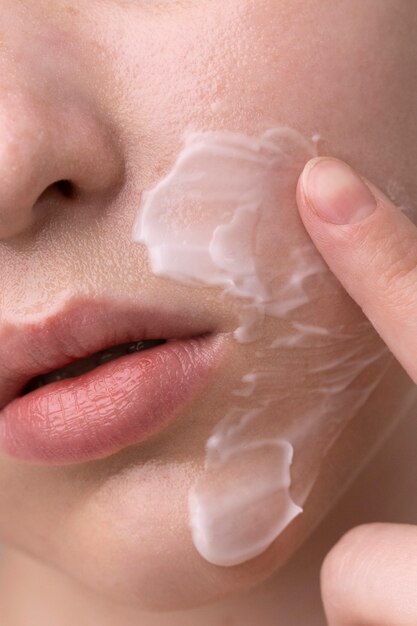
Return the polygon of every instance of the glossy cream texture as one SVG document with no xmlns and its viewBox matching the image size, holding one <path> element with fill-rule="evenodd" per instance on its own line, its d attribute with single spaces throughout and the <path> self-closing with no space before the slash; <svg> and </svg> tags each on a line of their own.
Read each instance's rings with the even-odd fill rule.
<svg viewBox="0 0 417 626">
<path fill-rule="evenodd" d="M 144 193 L 134 228 L 134 240 L 147 246 L 153 273 L 186 283 L 221 288 L 226 296 L 239 302 L 239 321 L 233 337 L 248 354 L 249 370 L 230 392 L 229 411 L 220 416 L 206 446 L 205 470 L 189 493 L 189 510 L 193 541 L 200 554 L 211 563 L 226 566 L 240 564 L 262 553 L 300 512 L 316 480 L 324 456 L 351 418 L 355 416 L 378 384 L 389 363 L 389 354 L 359 311 L 350 323 L 337 319 L 335 303 L 341 290 L 311 243 L 299 219 L 295 204 L 295 184 L 305 162 L 317 154 L 316 143 L 290 128 L 271 128 L 256 138 L 226 131 L 187 132 L 183 147 L 171 170 L 154 188 Z M 294 380 L 287 374 L 294 362 Z"/>
</svg>

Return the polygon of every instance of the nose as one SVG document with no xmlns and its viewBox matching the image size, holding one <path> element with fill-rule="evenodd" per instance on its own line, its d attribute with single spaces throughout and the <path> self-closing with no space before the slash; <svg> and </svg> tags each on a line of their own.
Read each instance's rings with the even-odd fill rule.
<svg viewBox="0 0 417 626">
<path fill-rule="evenodd" d="M 32 82 L 32 87 L 23 90 L 20 85 L 8 85 L 3 89 L 0 83 L 0 240 L 7 240 L 27 231 L 49 212 L 53 212 L 57 218 L 61 209 L 70 202 L 72 210 L 76 212 L 84 197 L 99 204 L 119 187 L 123 173 L 123 163 L 107 123 L 94 109 L 90 102 L 84 101 L 82 93 L 78 96 L 75 88 L 71 93 L 71 98 L 63 98 L 59 85 L 45 93 L 39 92 L 39 88 Z"/>
</svg>

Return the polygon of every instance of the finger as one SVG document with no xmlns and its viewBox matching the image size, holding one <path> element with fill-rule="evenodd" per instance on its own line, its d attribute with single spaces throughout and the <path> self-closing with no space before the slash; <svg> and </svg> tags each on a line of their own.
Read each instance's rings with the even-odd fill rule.
<svg viewBox="0 0 417 626">
<path fill-rule="evenodd" d="M 417 626 L 417 527 L 409 525 L 383 524 L 369 524 L 357 527 L 350 531 L 336 544 L 325 558 L 321 572 L 321 583 L 322 597 L 329 626 Z"/>
<path fill-rule="evenodd" d="M 417 382 L 417 228 L 383 193 L 362 179 L 345 163 L 333 158 L 316 158 L 307 164 L 299 180 L 297 191 L 297 199 L 301 218 L 313 241 L 331 269 L 355 301 L 359 304 L 378 332 L 412 378 Z"/>
</svg>

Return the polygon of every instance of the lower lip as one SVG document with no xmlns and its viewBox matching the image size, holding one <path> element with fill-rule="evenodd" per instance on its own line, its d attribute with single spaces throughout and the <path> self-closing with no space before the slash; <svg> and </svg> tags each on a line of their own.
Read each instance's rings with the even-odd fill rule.
<svg viewBox="0 0 417 626">
<path fill-rule="evenodd" d="M 218 363 L 223 342 L 219 337 L 207 336 L 185 340 L 171 341 L 155 348 L 121 357 L 80 376 L 49 384 L 9 403 L 0 413 L 0 446 L 9 456 L 28 461 L 52 464 L 78 463 L 106 457 L 128 446 L 142 441 L 155 434 L 171 423 L 207 383 Z"/>
</svg>

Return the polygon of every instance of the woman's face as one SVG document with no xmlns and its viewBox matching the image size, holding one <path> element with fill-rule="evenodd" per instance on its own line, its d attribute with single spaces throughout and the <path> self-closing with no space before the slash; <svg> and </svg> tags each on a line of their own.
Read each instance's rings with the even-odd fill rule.
<svg viewBox="0 0 417 626">
<path fill-rule="evenodd" d="M 414 36 L 417 18 L 413 0 L 369 0 L 354 4 L 349 0 L 188 0 L 0 1 L 0 165 L 3 184 L 0 206 L 1 329 L 5 344 L 29 326 L 48 324 L 57 316 L 77 311 L 77 324 L 91 301 L 146 317 L 144 335 L 152 315 L 164 317 L 174 330 L 179 319 L 184 335 L 211 334 L 214 347 L 211 374 L 162 430 L 131 446 L 116 444 L 100 455 L 84 449 L 74 460 L 53 454 L 66 449 L 65 439 L 41 442 L 32 460 L 22 460 L 16 450 L 0 453 L 0 539 L 54 565 L 92 588 L 147 608 L 188 607 L 257 583 L 287 559 L 327 510 L 403 405 L 408 382 L 395 364 L 391 363 L 361 314 L 317 260 L 296 215 L 295 188 L 297 177 L 311 150 L 345 158 L 409 210 L 417 198 L 417 122 L 415 117 L 417 52 Z M 233 337 L 247 301 L 220 285 L 192 284 L 173 278 L 168 266 L 162 276 L 154 275 L 147 246 L 133 241 L 131 229 L 144 207 L 140 197 L 174 170 L 186 130 L 232 132 L 234 138 L 260 138 L 269 130 L 286 126 L 306 140 L 305 149 L 283 139 L 291 158 L 268 172 L 268 191 L 260 204 L 254 255 L 260 277 L 268 277 L 276 301 L 290 302 L 301 267 L 305 300 L 282 315 L 267 315 L 258 337 L 247 344 Z M 215 497 L 222 483 L 225 500 L 242 476 L 256 485 L 274 475 L 274 454 L 239 456 L 236 464 L 205 465 L 207 440 L 221 419 L 262 408 L 261 418 L 244 431 L 243 446 L 280 437 L 291 440 L 293 451 L 291 495 L 305 509 L 260 556 L 229 568 L 211 564 L 196 551 L 189 524 L 188 493 L 198 481 Z M 224 215 L 225 190 L 215 199 L 211 188 L 220 189 L 223 161 L 219 159 L 205 194 L 165 213 L 167 230 L 181 236 L 182 210 L 190 233 L 207 222 L 213 231 Z M 272 379 L 242 396 L 242 377 L 254 372 L 272 375 Z M 238 508 L 224 513 L 238 533 Z M 296 321 L 304 334 L 299 342 L 291 344 Z M 231 171 L 237 180 L 242 159 L 232 159 Z M 0 370 L 5 398 L 8 362 Z M 21 351 L 30 352 L 30 342 L 15 341 Z M 255 171 L 245 162 L 245 182 Z M 223 524 L 215 522 L 212 541 Z M 120 412 L 127 411 L 122 391 Z M 256 511 L 269 509 L 268 499 Z M 57 183 L 68 179 L 73 187 Z"/>
</svg>

